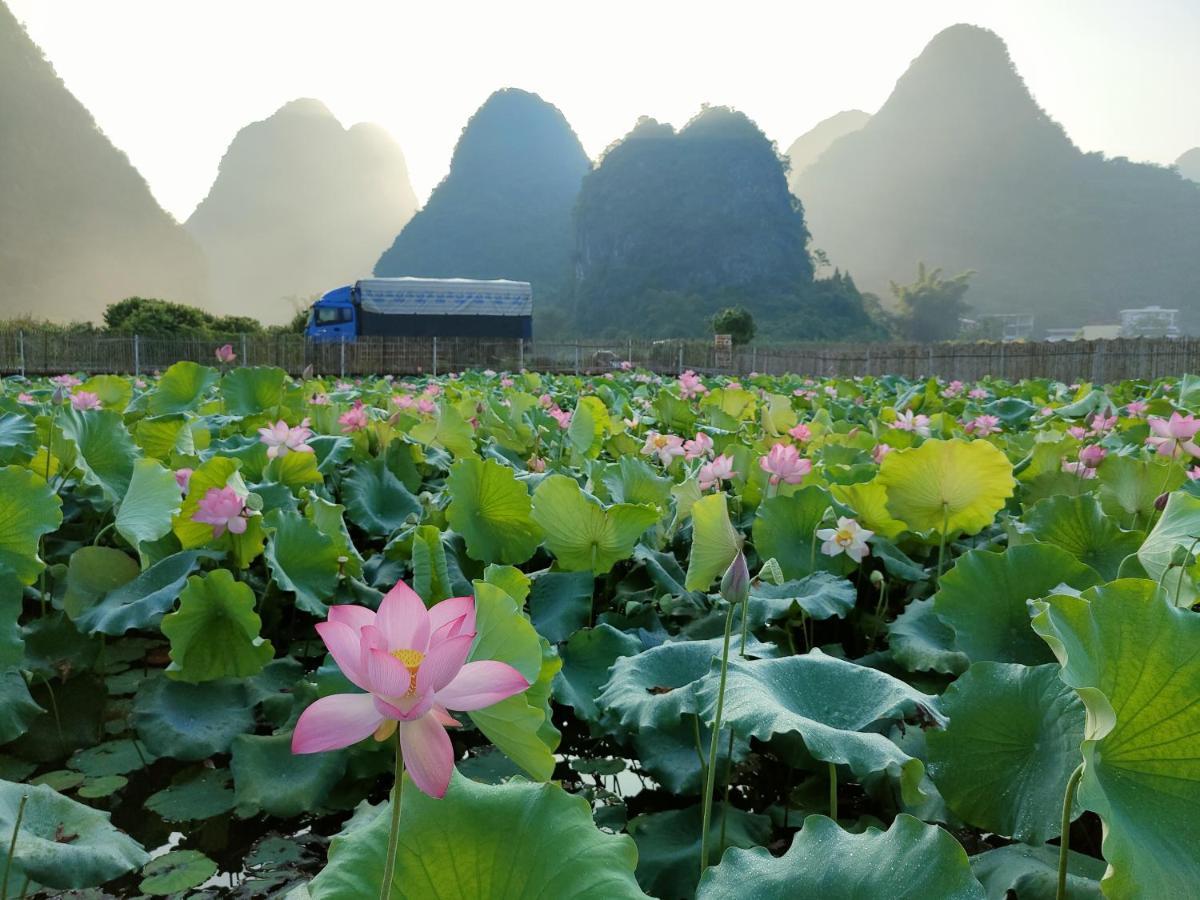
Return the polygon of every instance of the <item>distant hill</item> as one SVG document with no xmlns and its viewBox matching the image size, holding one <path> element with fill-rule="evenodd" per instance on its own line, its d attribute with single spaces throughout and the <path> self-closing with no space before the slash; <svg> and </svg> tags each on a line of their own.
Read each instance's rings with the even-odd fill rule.
<svg viewBox="0 0 1200 900">
<path fill-rule="evenodd" d="M 757 126 L 743 114 L 723 107 L 707 108 L 680 130 L 644 117 L 626 137 L 608 149 L 597 168 L 584 179 L 576 214 L 576 317 L 581 334 L 664 336 L 706 335 L 710 315 L 723 306 L 744 305 L 755 315 L 761 338 L 848 337 L 874 333 L 853 284 L 839 275 L 836 281 L 815 281 L 803 211 L 787 187 L 781 158 Z"/>
<path fill-rule="evenodd" d="M 215 183 L 185 224 L 207 253 L 212 273 L 213 311 L 253 315 L 268 323 L 285 322 L 308 297 L 368 275 L 379 254 L 416 211 L 417 203 L 400 146 L 381 128 L 367 123 L 346 129 L 321 102 L 310 98 L 289 102 L 268 118 L 243 127 L 235 136 L 221 162 Z"/>
<path fill-rule="evenodd" d="M 560 110 L 535 94 L 507 88 L 493 93 L 468 121 L 455 148 L 449 173 L 378 261 L 374 273 L 380 277 L 403 276 L 498 278 L 529 281 L 534 284 L 535 316 L 539 322 L 550 322 L 569 283 L 572 240 L 571 213 L 582 179 L 591 165 L 573 130 Z"/>
<path fill-rule="evenodd" d="M 870 114 L 860 110 L 843 111 L 823 120 L 792 143 L 786 154 L 790 164 L 789 183 L 794 187 L 799 175 L 817 160 L 833 142 L 845 135 L 861 129 L 870 120 Z"/>
<path fill-rule="evenodd" d="M 861 288 L 886 295 L 888 280 L 909 281 L 919 260 L 949 272 L 976 269 L 967 298 L 977 312 L 1032 312 L 1040 329 L 1114 320 L 1120 308 L 1153 304 L 1185 310 L 1185 325 L 1200 326 L 1200 251 L 1200 188 L 1169 169 L 1082 153 L 1031 97 L 1000 38 L 985 29 L 960 24 L 938 34 L 897 83 L 886 103 L 861 130 L 842 137 L 798 178 L 797 191 L 804 204 L 816 244 L 855 275 Z"/>
<path fill-rule="evenodd" d="M 103 134 L 86 108 L 71 94 L 7 7 L 0 1 L 0 316 L 34 315 L 39 318 L 99 321 L 105 304 L 135 294 L 201 304 L 207 299 L 206 269 L 202 253 L 180 225 L 157 204 L 140 174 Z"/>
<path fill-rule="evenodd" d="M 1195 182 L 1200 182 L 1200 146 L 1187 151 L 1179 157 L 1175 164 L 1181 175 L 1185 178 Z"/>
</svg>

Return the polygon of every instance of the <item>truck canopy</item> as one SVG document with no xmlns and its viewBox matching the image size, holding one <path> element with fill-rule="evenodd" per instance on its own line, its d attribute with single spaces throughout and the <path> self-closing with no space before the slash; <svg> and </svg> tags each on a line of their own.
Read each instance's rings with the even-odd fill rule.
<svg viewBox="0 0 1200 900">
<path fill-rule="evenodd" d="M 530 283 L 506 280 L 441 279 L 412 277 L 361 279 L 354 285 L 353 300 L 366 312 L 381 315 L 442 316 L 483 316 L 528 317 L 532 315 L 532 292 Z"/>
</svg>

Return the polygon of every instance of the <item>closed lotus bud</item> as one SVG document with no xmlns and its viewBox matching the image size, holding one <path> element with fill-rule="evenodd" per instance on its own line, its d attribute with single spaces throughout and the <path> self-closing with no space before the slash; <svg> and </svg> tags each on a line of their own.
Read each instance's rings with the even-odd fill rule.
<svg viewBox="0 0 1200 900">
<path fill-rule="evenodd" d="M 869 579 L 871 584 L 878 589 L 884 584 L 885 579 L 883 574 L 880 570 L 875 570 L 870 573 Z"/>
<path fill-rule="evenodd" d="M 52 399 L 55 404 L 59 404 L 63 402 L 68 395 L 67 389 L 64 386 L 58 385 L 52 395 Z"/>
<path fill-rule="evenodd" d="M 744 554 L 739 551 L 724 574 L 720 586 L 720 594 L 731 604 L 737 604 L 743 602 L 748 598 L 750 585 L 750 575 Z"/>
<path fill-rule="evenodd" d="M 1093 469 L 1098 467 L 1107 454 L 1106 449 L 1097 445 L 1088 445 L 1080 450 L 1079 455 L 1080 461 L 1086 466 Z"/>
<path fill-rule="evenodd" d="M 1164 492 L 1156 498 L 1154 505 L 1156 510 L 1161 511 L 1165 509 L 1171 492 Z"/>
</svg>

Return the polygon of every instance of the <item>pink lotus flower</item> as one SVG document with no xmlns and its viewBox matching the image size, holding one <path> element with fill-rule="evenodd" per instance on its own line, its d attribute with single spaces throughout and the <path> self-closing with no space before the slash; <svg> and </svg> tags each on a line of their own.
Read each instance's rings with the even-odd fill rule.
<svg viewBox="0 0 1200 900">
<path fill-rule="evenodd" d="M 530 471 L 540 473 L 545 471 L 546 467 L 546 461 L 542 458 L 536 455 L 531 455 L 526 462 L 527 469 Z"/>
<path fill-rule="evenodd" d="M 176 482 L 182 493 L 186 495 L 189 487 L 191 477 L 193 473 L 193 469 L 184 467 L 174 471 L 174 475 Z"/>
<path fill-rule="evenodd" d="M 1143 400 L 1135 400 L 1126 405 L 1126 410 L 1131 417 L 1140 418 L 1144 416 L 1149 407 L 1149 403 Z"/>
<path fill-rule="evenodd" d="M 259 429 L 260 441 L 268 446 L 267 455 L 269 459 L 285 456 L 288 452 L 313 452 L 313 448 L 305 442 L 313 435 L 308 425 L 310 421 L 306 418 L 297 426 L 291 427 L 281 419 L 272 426 Z"/>
<path fill-rule="evenodd" d="M 959 380 L 953 380 L 942 393 L 942 396 L 949 399 L 953 399 L 963 392 L 964 386 L 963 382 Z"/>
<path fill-rule="evenodd" d="M 436 405 L 433 400 L 428 397 L 422 397 L 417 402 L 417 408 L 419 413 L 426 415 L 432 415 L 436 410 Z"/>
<path fill-rule="evenodd" d="M 336 382 L 334 387 L 336 392 L 346 392 L 354 389 L 354 385 L 341 379 L 340 381 Z"/>
<path fill-rule="evenodd" d="M 331 402 L 329 397 L 326 393 L 318 392 L 313 394 L 309 401 L 310 404 L 316 406 L 328 406 Z"/>
<path fill-rule="evenodd" d="M 430 796 L 443 798 L 454 769 L 454 752 L 446 728 L 459 725 L 447 710 L 471 711 L 485 708 L 527 689 L 530 683 L 514 668 L 496 660 L 465 661 L 476 638 L 474 597 L 449 598 L 428 609 L 417 594 L 401 581 L 383 599 L 377 613 L 354 605 L 330 606 L 327 620 L 315 627 L 345 677 L 366 693 L 336 694 L 319 699 L 303 710 L 292 737 L 292 753 L 313 753 L 347 747 L 373 734 L 380 742 L 396 732 L 405 764 L 416 786 Z"/>
<path fill-rule="evenodd" d="M 690 399 L 693 397 L 707 393 L 707 389 L 701 381 L 700 377 L 690 370 L 688 370 L 679 376 L 678 381 L 680 396 L 683 399 Z"/>
<path fill-rule="evenodd" d="M 500 379 L 500 384 L 502 388 L 510 388 L 514 386 L 515 382 L 511 377 L 505 376 Z"/>
<path fill-rule="evenodd" d="M 1084 440 L 1088 434 L 1087 430 L 1082 426 L 1072 426 L 1066 429 L 1066 433 L 1070 436 L 1078 440 Z"/>
<path fill-rule="evenodd" d="M 699 458 L 709 456 L 713 449 L 713 441 L 708 435 L 702 432 L 698 432 L 695 439 L 684 442 L 683 446 L 684 452 L 684 458 L 689 461 Z"/>
<path fill-rule="evenodd" d="M 1090 479 L 1096 477 L 1096 469 L 1087 466 L 1081 462 L 1064 460 L 1062 464 L 1062 470 L 1067 473 L 1076 475 L 1082 479 Z"/>
<path fill-rule="evenodd" d="M 911 410 L 907 410 L 898 415 L 892 426 L 896 429 L 915 433 L 925 437 L 930 436 L 930 420 L 928 416 L 923 414 L 916 414 Z"/>
<path fill-rule="evenodd" d="M 82 384 L 80 379 L 73 375 L 68 374 L 64 374 L 50 378 L 50 382 L 58 387 L 69 389 L 76 387 Z"/>
<path fill-rule="evenodd" d="M 1054 411 L 1053 407 L 1048 406 L 1044 406 L 1039 410 L 1039 415 L 1044 416 L 1049 416 L 1053 415 Z"/>
<path fill-rule="evenodd" d="M 759 458 L 760 469 L 770 474 L 769 483 L 777 486 L 781 481 L 790 484 L 799 484 L 812 469 L 811 461 L 800 457 L 795 447 L 789 444 L 775 444 L 770 448 L 769 453 Z"/>
<path fill-rule="evenodd" d="M 711 461 L 701 466 L 698 472 L 698 485 L 702 491 L 715 487 L 720 487 L 720 482 L 732 479 L 735 474 L 733 467 L 734 461 L 732 457 L 722 454 Z"/>
<path fill-rule="evenodd" d="M 628 360 L 620 361 L 620 369 L 623 371 L 631 371 L 634 367 L 632 362 Z"/>
<path fill-rule="evenodd" d="M 1147 445 L 1154 446 L 1159 455 L 1177 458 L 1185 452 L 1194 457 L 1200 457 L 1200 448 L 1192 440 L 1200 428 L 1200 421 L 1191 415 L 1185 417 L 1176 412 L 1168 419 L 1150 417 L 1148 421 L 1153 435 L 1146 438 Z"/>
<path fill-rule="evenodd" d="M 832 385 L 826 385 L 823 389 L 827 396 L 831 398 L 835 398 L 839 395 L 836 387 Z"/>
<path fill-rule="evenodd" d="M 800 423 L 789 430 L 788 434 L 795 440 L 802 443 L 808 442 L 811 438 L 811 428 L 806 423 Z"/>
<path fill-rule="evenodd" d="M 647 435 L 641 451 L 643 455 L 657 455 L 662 465 L 668 468 L 674 459 L 685 454 L 682 438 L 675 435 L 664 435 L 651 430 Z"/>
<path fill-rule="evenodd" d="M 1114 414 L 1107 416 L 1102 412 L 1093 415 L 1091 422 L 1091 433 L 1097 435 L 1106 433 L 1114 428 L 1119 418 Z"/>
<path fill-rule="evenodd" d="M 216 359 L 223 364 L 232 364 L 236 359 L 236 355 L 231 344 L 228 343 L 219 347 L 214 351 Z"/>
<path fill-rule="evenodd" d="M 411 395 L 405 394 L 398 394 L 392 397 L 392 403 L 400 409 L 410 409 L 416 406 L 416 401 Z"/>
<path fill-rule="evenodd" d="M 1099 445 L 1089 445 L 1082 448 L 1079 452 L 1079 460 L 1086 466 L 1093 469 L 1097 468 L 1107 454 L 1107 450 Z"/>
<path fill-rule="evenodd" d="M 367 427 L 368 421 L 368 414 L 361 400 L 355 400 L 354 404 L 351 409 L 339 416 L 338 420 L 343 433 L 350 433 L 359 431 Z"/>
<path fill-rule="evenodd" d="M 979 400 L 985 399 L 989 396 L 989 392 L 985 389 L 981 388 L 974 388 L 968 392 L 968 397 L 972 399 Z"/>
<path fill-rule="evenodd" d="M 97 394 L 93 392 L 83 391 L 77 391 L 71 395 L 70 400 L 71 407 L 75 410 L 79 411 L 92 410 L 97 410 L 102 408 L 102 404 Z"/>
<path fill-rule="evenodd" d="M 17 399 L 19 403 L 27 405 L 32 405 L 36 403 L 35 399 L 29 394 L 25 392 L 18 393 Z"/>
<path fill-rule="evenodd" d="M 1200 467 L 1195 467 L 1188 469 L 1187 474 L 1188 479 L 1194 481 L 1200 478 Z"/>
<path fill-rule="evenodd" d="M 538 399 L 539 405 L 544 409 L 548 410 L 554 408 L 556 405 L 551 395 L 547 393 L 543 393 Z"/>
<path fill-rule="evenodd" d="M 245 501 L 233 488 L 228 486 L 223 488 L 210 488 L 199 502 L 198 508 L 192 518 L 197 522 L 212 525 L 214 539 L 221 537 L 226 529 L 235 535 L 245 533 L 247 526 L 247 519 L 243 514 L 245 510 Z"/>
<path fill-rule="evenodd" d="M 880 443 L 873 448 L 872 453 L 873 461 L 877 464 L 881 464 L 885 456 L 894 449 L 886 443 Z"/>
<path fill-rule="evenodd" d="M 548 410 L 549 415 L 555 419 L 561 429 L 567 429 L 570 425 L 572 414 L 555 406 Z"/>
<path fill-rule="evenodd" d="M 1000 433 L 1001 429 L 998 417 L 984 414 L 978 416 L 965 425 L 965 430 L 967 433 L 977 437 L 985 437 L 991 434 Z"/>
</svg>

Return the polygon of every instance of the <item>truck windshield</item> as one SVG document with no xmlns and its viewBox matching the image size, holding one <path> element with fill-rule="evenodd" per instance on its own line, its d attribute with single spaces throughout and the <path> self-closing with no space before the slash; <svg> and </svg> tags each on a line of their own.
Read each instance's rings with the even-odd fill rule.
<svg viewBox="0 0 1200 900">
<path fill-rule="evenodd" d="M 314 312 L 315 325 L 330 325 L 348 322 L 352 320 L 352 310 L 347 307 L 317 307 Z"/>
</svg>

